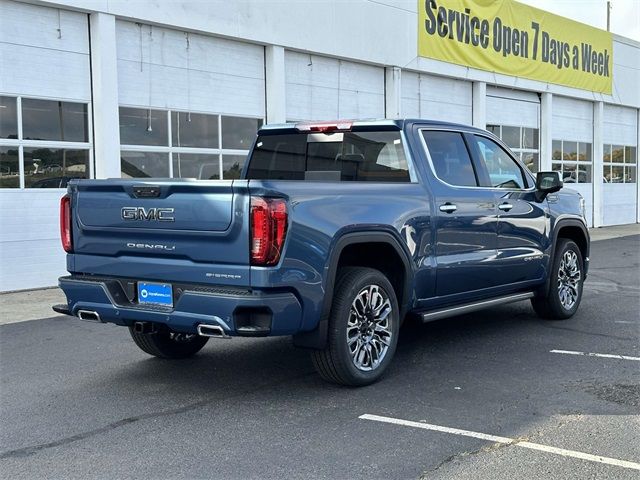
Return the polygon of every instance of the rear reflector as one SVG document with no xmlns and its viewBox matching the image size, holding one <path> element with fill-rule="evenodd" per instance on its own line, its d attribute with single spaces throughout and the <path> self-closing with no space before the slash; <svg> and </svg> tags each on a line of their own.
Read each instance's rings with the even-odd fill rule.
<svg viewBox="0 0 640 480">
<path fill-rule="evenodd" d="M 251 257 L 251 264 L 258 266 L 267 266 L 277 264 L 280 258 L 286 235 L 288 218 L 286 203 L 284 199 L 256 197 L 251 197 L 250 216 L 250 224 L 251 237 L 250 241 Z"/>
<path fill-rule="evenodd" d="M 62 245 L 64 250 L 69 253 L 73 250 L 72 242 L 71 221 L 71 199 L 69 195 L 66 195 L 61 198 L 60 205 L 60 233 Z"/>
<path fill-rule="evenodd" d="M 296 124 L 296 130 L 303 132 L 314 132 L 327 133 L 335 131 L 347 131 L 351 130 L 353 121 L 348 121 L 341 120 L 337 121 L 324 122 L 312 123 L 304 123 Z"/>
</svg>

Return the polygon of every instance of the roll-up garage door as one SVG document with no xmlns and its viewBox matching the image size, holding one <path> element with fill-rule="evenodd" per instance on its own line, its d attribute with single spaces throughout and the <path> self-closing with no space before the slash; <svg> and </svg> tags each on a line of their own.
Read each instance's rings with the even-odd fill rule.
<svg viewBox="0 0 640 480">
<path fill-rule="evenodd" d="M 467 81 L 412 72 L 403 71 L 401 84 L 402 100 L 402 116 L 408 118 L 420 118 L 468 124 L 472 124 L 472 83 Z"/>
<path fill-rule="evenodd" d="M 381 118 L 385 117 L 384 92 L 384 68 L 314 55 L 290 51 L 285 51 L 286 107 L 287 120 L 321 120 L 343 118 L 361 119 L 366 118 Z"/>
<path fill-rule="evenodd" d="M 602 194 L 603 225 L 609 225 L 635 223 L 638 208 L 637 189 L 638 160 L 637 151 L 638 142 L 637 133 L 637 114 L 636 109 L 610 105 L 604 105 L 604 112 Z M 598 175 L 593 174 L 596 182 L 598 179 Z"/>
<path fill-rule="evenodd" d="M 593 106 L 591 102 L 554 96 L 553 103 L 552 128 L 552 169 L 561 172 L 565 186 L 578 191 L 585 199 L 588 225 L 592 226 L 593 210 L 593 201 L 592 184 L 594 177 L 598 179 L 600 172 L 593 172 Z"/>
<path fill-rule="evenodd" d="M 123 21 L 117 21 L 118 86 L 120 105 L 126 105 L 197 112 L 211 112 L 264 118 L 264 50 L 262 46 L 153 26 Z"/>
<path fill-rule="evenodd" d="M 265 115 L 265 93 L 264 48 L 258 45 L 166 28 L 124 21 L 117 21 L 116 28 L 121 155 L 121 171 L 123 177 L 177 177 L 203 179 L 238 178 L 245 162 L 247 154 Z"/>
<path fill-rule="evenodd" d="M 534 93 L 509 90 L 487 87 L 486 114 L 487 129 L 502 139 L 532 172 L 537 172 L 539 168 L 539 157 L 540 103 L 538 95 Z"/>
<path fill-rule="evenodd" d="M 91 92 L 88 26 L 88 16 L 83 13 L 4 0 L 0 0 L 0 121 L 0 205 L 7 207 L 0 209 L 0 291 L 33 288 L 55 285 L 58 277 L 65 273 L 65 255 L 60 246 L 58 219 L 59 200 L 66 189 L 67 178 L 88 177 L 91 173 L 91 155 L 90 108 Z"/>
</svg>

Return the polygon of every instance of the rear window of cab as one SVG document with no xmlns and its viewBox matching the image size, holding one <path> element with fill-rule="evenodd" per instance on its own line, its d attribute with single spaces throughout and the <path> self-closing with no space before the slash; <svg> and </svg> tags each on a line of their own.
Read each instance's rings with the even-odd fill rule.
<svg viewBox="0 0 640 480">
<path fill-rule="evenodd" d="M 330 132 L 259 135 L 250 158 L 246 178 L 260 180 L 351 181 L 358 182 L 410 182 L 410 173 L 400 131 Z"/>
</svg>

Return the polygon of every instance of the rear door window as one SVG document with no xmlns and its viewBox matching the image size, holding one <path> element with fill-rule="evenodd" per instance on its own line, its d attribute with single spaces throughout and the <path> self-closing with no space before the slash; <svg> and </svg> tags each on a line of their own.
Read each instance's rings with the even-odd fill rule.
<svg viewBox="0 0 640 480">
<path fill-rule="evenodd" d="M 262 135 L 258 138 L 250 159 L 247 174 L 247 179 L 312 180 L 337 181 L 380 182 L 410 182 L 410 174 L 401 136 L 399 130 L 386 132 L 355 132 L 309 133 Z"/>
<path fill-rule="evenodd" d="M 454 186 L 476 186 L 478 185 L 472 161 L 465 143 L 462 134 L 458 132 L 427 130 L 423 130 L 422 134 L 425 140 L 436 176 L 442 181 Z"/>
</svg>

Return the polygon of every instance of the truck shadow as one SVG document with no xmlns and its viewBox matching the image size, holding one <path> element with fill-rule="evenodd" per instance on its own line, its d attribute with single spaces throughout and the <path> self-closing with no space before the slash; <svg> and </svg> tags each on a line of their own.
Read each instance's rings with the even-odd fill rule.
<svg viewBox="0 0 640 480">
<path fill-rule="evenodd" d="M 271 338 L 255 339 L 235 338 L 231 340 L 210 340 L 203 350 L 193 358 L 179 361 L 168 361 L 145 356 L 132 345 L 132 351 L 140 357 L 107 373 L 115 384 L 137 392 L 163 385 L 163 395 L 211 395 L 215 397 L 239 394 L 250 390 L 275 388 L 280 393 L 300 394 L 304 389 L 322 397 L 323 392 L 349 391 L 351 395 L 378 388 L 378 384 L 362 389 L 351 389 L 327 384 L 316 375 L 308 351 L 294 348 L 289 338 Z M 408 320 L 401 330 L 396 355 L 387 374 L 380 383 L 400 384 L 408 378 L 425 376 L 427 370 L 441 363 L 454 364 L 461 353 L 467 356 L 475 355 L 481 367 L 483 361 L 494 362 L 497 342 L 501 344 L 502 355 L 507 356 L 511 354 L 505 347 L 505 336 L 516 346 L 525 338 L 540 330 L 540 322 L 527 304 L 501 307 L 481 312 L 424 324 Z M 438 382 L 437 375 L 429 381 Z"/>
</svg>

